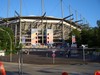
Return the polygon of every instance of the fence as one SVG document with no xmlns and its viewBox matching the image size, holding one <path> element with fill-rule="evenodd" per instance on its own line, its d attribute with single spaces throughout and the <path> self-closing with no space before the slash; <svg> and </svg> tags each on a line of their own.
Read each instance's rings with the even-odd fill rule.
<svg viewBox="0 0 100 75">
<path fill-rule="evenodd" d="M 52 48 L 46 49 L 48 48 L 43 49 L 42 47 L 42 49 L 38 48 L 39 49 L 35 48 L 30 48 L 32 49 L 22 49 L 22 53 L 21 54 L 23 55 L 20 55 L 23 60 L 24 63 L 35 64 L 53 64 L 54 61 L 54 64 L 61 64 L 76 63 L 91 62 L 100 62 L 100 48 L 84 48 L 86 49 L 80 48 L 65 48 L 67 49 L 63 48 L 62 49 L 60 48 Z M 13 57 L 13 62 L 18 62 L 19 56 L 18 54 L 14 54 Z M 2 56 L 1 55 L 0 60 L 5 61 L 9 61 L 9 56 Z"/>
<path fill-rule="evenodd" d="M 65 48 L 67 49 L 63 48 L 62 49 L 60 48 L 48 48 L 50 49 L 44 48 L 46 49 L 23 49 L 24 54 L 28 54 L 27 53 L 31 55 L 35 55 L 40 56 L 40 58 L 44 57 L 49 59 L 53 57 L 52 55 L 54 50 L 55 52 L 54 51 L 55 55 L 56 63 L 63 63 L 68 62 L 66 63 L 70 62 L 74 62 L 72 63 L 76 62 L 74 63 L 79 62 L 77 63 L 85 61 L 83 62 L 100 62 L 100 48 L 84 48 L 86 49 L 80 48 Z M 61 58 L 61 62 L 60 60 Z"/>
</svg>

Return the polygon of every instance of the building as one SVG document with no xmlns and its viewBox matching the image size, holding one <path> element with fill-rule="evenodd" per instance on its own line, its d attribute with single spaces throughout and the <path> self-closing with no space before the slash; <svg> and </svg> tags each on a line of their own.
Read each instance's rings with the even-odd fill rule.
<svg viewBox="0 0 100 75">
<path fill-rule="evenodd" d="M 59 18 L 44 16 L 23 16 L 19 18 L 19 17 L 4 18 L 8 21 L 7 22 L 3 21 L 4 20 L 0 21 L 0 25 L 6 26 L 10 27 L 13 31 L 15 36 L 15 45 L 16 43 L 19 39 L 20 44 L 21 43 L 23 43 L 24 46 L 24 48 L 42 48 L 46 47 L 44 48 L 51 47 L 58 47 L 62 46 L 65 41 L 70 37 L 68 36 L 72 29 L 76 29 L 80 31 L 81 31 L 81 27 L 77 24 L 74 22 L 67 20 Z M 23 41 L 22 40 L 23 36 L 25 40 L 24 44 Z"/>
</svg>

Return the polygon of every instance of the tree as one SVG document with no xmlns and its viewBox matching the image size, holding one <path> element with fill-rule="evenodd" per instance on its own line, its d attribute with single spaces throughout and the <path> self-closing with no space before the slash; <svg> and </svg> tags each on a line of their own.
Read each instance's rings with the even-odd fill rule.
<svg viewBox="0 0 100 75">
<path fill-rule="evenodd" d="M 67 40 L 70 44 L 71 46 L 72 40 L 72 35 L 75 35 L 76 41 L 77 46 L 79 47 L 81 43 L 80 38 L 81 40 L 80 31 L 76 30 L 78 29 L 73 29 L 69 35 L 70 36 L 68 40 Z"/>
<path fill-rule="evenodd" d="M 76 42 L 79 47 L 81 44 L 86 44 L 90 47 L 100 47 L 100 20 L 97 20 L 97 27 L 91 27 L 91 28 L 87 25 L 83 25 L 82 28 L 81 32 L 80 32 L 75 29 L 73 29 L 69 36 L 71 37 L 68 39 L 68 43 L 69 41 L 71 45 L 71 39 L 72 35 L 75 35 L 76 37 Z"/>
<path fill-rule="evenodd" d="M 100 20 L 97 20 L 97 25 L 99 29 L 100 27 Z"/>
<path fill-rule="evenodd" d="M 88 30 L 89 28 L 90 30 L 89 24 L 81 24 L 81 28 L 84 29 Z"/>
<path fill-rule="evenodd" d="M 88 44 L 89 47 L 96 47 L 97 45 L 97 44 L 96 40 L 97 42 L 96 38 L 97 38 L 96 34 L 97 32 L 95 28 L 91 28 L 91 29 L 86 30 L 88 29 L 82 29 L 81 34 L 81 43 L 84 44 Z"/>
<path fill-rule="evenodd" d="M 97 32 L 98 38 L 97 36 L 98 43 L 97 41 L 99 48 L 100 46 L 100 20 L 97 20 L 97 24 L 98 28 L 97 27 L 98 34 Z"/>
<path fill-rule="evenodd" d="M 7 51 L 10 50 L 11 44 L 12 41 L 12 50 L 14 50 L 14 36 L 13 32 L 10 28 L 2 26 L 0 26 L 1 31 L 0 29 L 0 36 L 1 34 L 0 39 L 0 46 L 2 50 L 6 49 Z"/>
</svg>

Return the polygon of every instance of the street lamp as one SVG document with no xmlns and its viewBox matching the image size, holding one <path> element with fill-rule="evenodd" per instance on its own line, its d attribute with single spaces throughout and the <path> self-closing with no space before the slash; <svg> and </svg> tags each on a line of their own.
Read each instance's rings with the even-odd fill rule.
<svg viewBox="0 0 100 75">
<path fill-rule="evenodd" d="M 23 63 L 23 59 L 22 52 L 22 48 L 19 52 L 19 53 L 18 66 L 19 71 L 19 75 L 23 75 L 23 69 L 22 71 Z M 22 38 L 21 35 L 22 37 L 21 32 L 21 12 L 20 10 L 20 15 L 16 10 L 15 12 L 17 15 L 19 20 L 20 30 L 20 41 L 19 45 L 23 44 L 22 43 L 22 39 L 21 41 Z M 22 0 L 20 0 L 20 1 L 21 1 Z M 20 6 L 20 8 L 21 8 L 21 7 Z"/>
<path fill-rule="evenodd" d="M 11 50 L 10 55 L 10 63 L 12 60 L 12 40 L 10 34 L 5 30 L 1 28 L 0 29 L 0 30 L 6 32 L 9 37 L 10 41 L 10 52 Z"/>
<path fill-rule="evenodd" d="M 82 45 L 83 51 L 83 60 L 85 63 L 85 51 L 84 48 L 85 50 L 85 45 Z"/>
</svg>

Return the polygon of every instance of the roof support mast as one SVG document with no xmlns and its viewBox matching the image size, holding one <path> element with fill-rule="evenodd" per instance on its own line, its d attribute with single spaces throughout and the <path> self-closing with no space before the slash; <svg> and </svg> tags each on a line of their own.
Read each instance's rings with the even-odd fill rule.
<svg viewBox="0 0 100 75">
<path fill-rule="evenodd" d="M 20 29 L 20 44 L 21 42 L 21 20 L 22 8 L 22 0 L 20 0 L 20 17 L 19 21 Z"/>
<path fill-rule="evenodd" d="M 62 1 L 64 0 L 60 0 L 61 2 L 61 8 L 62 20 L 62 46 L 64 43 L 64 30 L 63 19 L 64 14 Z"/>
<path fill-rule="evenodd" d="M 41 0 L 41 4 L 42 12 L 41 22 L 42 28 L 42 44 L 44 44 L 44 32 L 43 19 L 44 15 L 45 17 L 44 12 L 44 0 Z"/>
<path fill-rule="evenodd" d="M 10 0 L 8 0 L 7 9 L 7 21 L 6 19 L 7 26 L 8 28 L 8 18 L 9 14 L 10 4 Z"/>
<path fill-rule="evenodd" d="M 72 14 L 71 10 L 71 6 L 69 4 L 69 14 L 71 15 Z M 70 33 L 72 29 L 71 28 L 71 21 L 72 17 L 70 17 Z"/>
<path fill-rule="evenodd" d="M 41 15 L 45 14 L 44 13 L 44 0 L 41 0 L 41 5 L 42 11 L 41 9 L 42 13 Z"/>
</svg>

